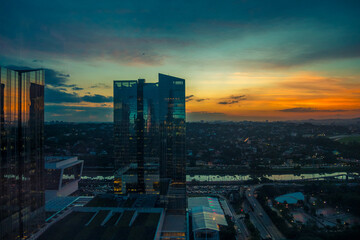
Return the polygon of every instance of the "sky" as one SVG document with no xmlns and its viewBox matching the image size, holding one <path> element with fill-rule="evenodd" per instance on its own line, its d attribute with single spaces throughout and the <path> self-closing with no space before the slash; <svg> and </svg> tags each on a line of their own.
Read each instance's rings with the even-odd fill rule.
<svg viewBox="0 0 360 240">
<path fill-rule="evenodd" d="M 186 109 L 188 121 L 212 120 L 237 121 L 272 121 L 313 119 L 356 118 L 360 116 L 360 1 L 251 0 L 245 1 L 208 0 L 114 1 L 92 1 L 40 0 L 24 1 L 19 0 L 0 3 L 0 65 L 9 68 L 25 67 L 45 69 L 45 121 L 94 122 L 113 122 L 113 80 L 135 80 L 143 77 L 148 82 L 157 82 L 158 72 L 186 79 Z"/>
</svg>

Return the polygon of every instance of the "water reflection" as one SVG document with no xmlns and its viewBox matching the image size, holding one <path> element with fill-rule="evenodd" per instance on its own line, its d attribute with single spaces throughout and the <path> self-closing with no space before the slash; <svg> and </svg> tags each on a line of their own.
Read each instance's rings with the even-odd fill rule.
<svg viewBox="0 0 360 240">
<path fill-rule="evenodd" d="M 274 181 L 280 181 L 299 180 L 303 180 L 324 177 L 337 177 L 341 179 L 341 175 L 345 175 L 348 173 L 344 172 L 336 172 L 332 173 L 322 173 L 300 174 L 283 174 L 261 175 L 240 174 L 232 175 L 187 175 L 187 181 L 193 181 L 191 180 L 202 181 L 242 181 L 251 180 L 253 176 L 260 177 L 262 176 Z M 354 175 L 358 175 L 358 173 L 349 173 Z M 347 178 L 350 179 L 354 179 L 351 177 Z"/>
<path fill-rule="evenodd" d="M 335 172 L 333 173 L 323 173 L 301 174 L 284 174 L 262 175 L 270 180 L 277 181 L 302 180 L 317 178 L 324 177 L 335 177 L 339 179 L 346 179 L 346 174 L 355 175 L 360 175 L 354 172 L 353 173 L 341 172 Z M 223 176 L 217 175 L 187 175 L 186 179 L 188 182 L 193 180 L 200 181 L 244 181 L 251 180 L 253 175 L 247 174 L 237 174 L 235 175 L 221 175 Z M 88 180 L 97 180 L 101 181 L 106 180 L 113 180 L 115 177 L 107 174 L 101 174 L 97 175 L 93 173 L 89 174 L 85 172 L 81 179 Z M 353 177 L 349 176 L 348 179 L 353 179 Z M 261 177 L 261 175 L 256 175 L 256 177 Z"/>
</svg>

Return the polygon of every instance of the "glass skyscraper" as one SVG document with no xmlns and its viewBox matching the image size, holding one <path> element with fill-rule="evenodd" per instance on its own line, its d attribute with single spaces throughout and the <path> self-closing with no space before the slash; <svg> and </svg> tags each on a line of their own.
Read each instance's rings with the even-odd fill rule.
<svg viewBox="0 0 360 240">
<path fill-rule="evenodd" d="M 45 202 L 43 177 L 44 171 L 43 144 L 44 118 L 44 70 L 12 70 L 0 67 L 0 81 L 1 85 L 0 98 L 0 149 L 1 153 L 0 166 L 0 239 L 22 239 L 27 237 L 34 230 L 44 223 L 45 217 L 45 213 L 44 206 Z"/>
<path fill-rule="evenodd" d="M 159 177 L 162 185 L 160 192 L 168 192 L 170 184 L 175 192 L 181 188 L 180 194 L 183 198 L 183 202 L 173 205 L 185 210 L 185 184 L 186 178 L 185 167 L 185 80 L 163 74 L 159 74 L 159 79 L 158 83 L 147 83 L 142 79 L 130 81 L 114 81 L 114 147 L 115 165 L 116 169 L 132 164 L 136 164 L 137 174 L 138 180 L 135 186 L 129 186 L 129 188 L 141 193 L 145 192 L 144 178 L 146 175 L 146 165 L 157 163 L 159 167 Z M 121 189 L 116 189 L 121 183 L 120 179 L 115 178 L 115 192 Z"/>
<path fill-rule="evenodd" d="M 159 85 L 160 129 L 160 170 L 161 190 L 166 197 L 167 201 L 167 210 L 176 213 L 185 214 L 186 206 L 186 167 L 185 144 L 186 125 L 185 104 L 185 80 L 178 78 L 162 74 L 159 74 Z"/>
</svg>

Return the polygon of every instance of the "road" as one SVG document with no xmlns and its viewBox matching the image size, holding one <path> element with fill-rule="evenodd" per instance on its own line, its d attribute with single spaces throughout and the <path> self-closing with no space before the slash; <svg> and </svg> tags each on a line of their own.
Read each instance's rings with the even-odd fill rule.
<svg viewBox="0 0 360 240">
<path fill-rule="evenodd" d="M 237 217 L 236 218 L 236 225 L 241 232 L 241 234 L 240 232 L 241 238 L 239 239 L 247 240 L 250 236 L 250 234 L 246 227 L 244 222 L 241 218 Z"/>
<path fill-rule="evenodd" d="M 278 240 L 286 239 L 283 235 L 277 228 L 263 209 L 260 204 L 254 196 L 254 191 L 258 188 L 264 185 L 261 184 L 259 185 L 251 186 L 245 191 L 246 197 L 249 203 L 252 207 L 253 209 L 252 213 L 253 213 L 255 219 L 257 219 L 260 223 L 255 226 L 256 227 L 257 227 L 261 234 L 262 231 L 259 229 L 261 229 L 260 225 L 262 225 L 266 230 L 271 237 L 271 239 Z"/>
<path fill-rule="evenodd" d="M 249 203 L 247 202 L 245 202 L 244 205 L 245 212 L 249 214 L 250 220 L 251 222 L 259 232 L 262 239 L 266 239 L 270 237 L 270 235 L 266 228 L 264 226 L 261 221 L 252 210 Z"/>
<path fill-rule="evenodd" d="M 222 195 L 218 195 L 218 197 L 225 201 L 229 208 L 231 212 L 235 226 L 241 231 L 239 232 L 237 232 L 237 240 L 245 240 L 249 239 L 250 234 L 245 225 L 245 224 L 239 217 L 236 213 L 231 204 L 229 204 L 227 199 L 223 196 Z"/>
</svg>

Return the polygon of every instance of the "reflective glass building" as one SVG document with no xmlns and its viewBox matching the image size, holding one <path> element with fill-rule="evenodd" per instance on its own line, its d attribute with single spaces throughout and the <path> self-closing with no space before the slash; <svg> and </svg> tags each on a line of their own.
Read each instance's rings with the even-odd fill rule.
<svg viewBox="0 0 360 240">
<path fill-rule="evenodd" d="M 185 124 L 186 120 L 185 115 L 185 80 L 178 78 L 162 74 L 159 74 L 159 86 L 160 140 L 160 168 L 161 190 L 163 194 L 166 194 L 168 211 L 172 211 L 175 213 L 185 214 L 186 204 L 186 167 L 185 144 L 185 138 L 186 128 Z"/>
<path fill-rule="evenodd" d="M 137 175 L 138 179 L 136 188 L 138 192 L 145 192 L 144 176 L 146 176 L 146 167 L 144 170 L 144 164 L 158 164 L 161 182 L 164 182 L 162 189 L 167 189 L 161 192 L 167 192 L 170 182 L 172 186 L 182 187 L 181 195 L 184 196 L 183 203 L 177 205 L 185 210 L 185 181 L 186 179 L 185 170 L 185 81 L 186 80 L 162 74 L 159 74 L 159 79 L 158 83 L 147 83 L 142 79 L 130 81 L 114 81 L 114 147 L 115 165 L 116 169 L 126 166 L 133 163 L 137 164 Z M 115 178 L 115 191 L 121 192 L 121 179 Z M 134 185 L 128 187 L 135 190 Z"/>
<path fill-rule="evenodd" d="M 153 173 L 146 174 L 147 169 L 144 163 L 159 164 L 159 108 L 158 85 L 155 83 L 145 83 L 145 79 L 130 81 L 114 81 L 114 145 L 115 169 L 123 169 L 131 165 L 135 165 L 137 182 L 129 181 L 126 182 L 126 189 L 122 189 L 124 185 L 121 178 L 116 176 L 123 175 L 126 171 L 116 173 L 114 184 L 115 191 L 119 193 L 132 192 L 138 192 L 143 193 L 155 190 L 153 187 L 147 188 L 145 182 L 145 176 Z M 158 181 L 153 185 L 159 185 Z"/>
<path fill-rule="evenodd" d="M 45 198 L 44 193 L 44 183 L 43 179 L 44 169 L 43 146 L 44 116 L 44 70 L 12 70 L 0 67 L 0 82 L 1 86 L 0 97 L 0 149 L 1 153 L 0 164 L 0 239 L 20 239 L 25 238 L 34 230 L 44 223 L 45 216 L 44 207 Z"/>
</svg>

